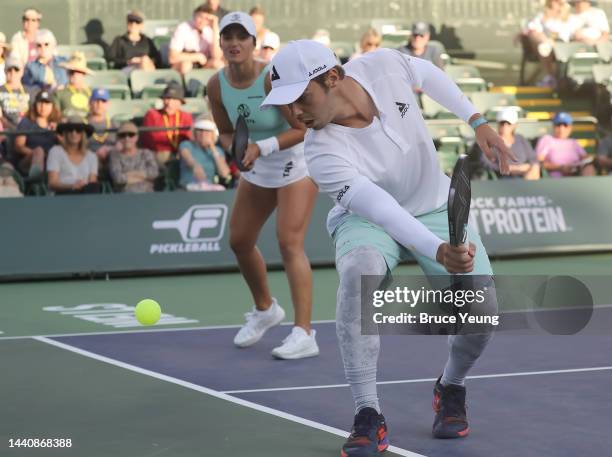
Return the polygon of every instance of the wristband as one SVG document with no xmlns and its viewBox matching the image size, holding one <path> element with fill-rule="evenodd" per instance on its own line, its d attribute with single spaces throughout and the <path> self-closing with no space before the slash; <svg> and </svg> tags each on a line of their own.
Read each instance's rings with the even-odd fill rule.
<svg viewBox="0 0 612 457">
<path fill-rule="evenodd" d="M 470 122 L 469 124 L 473 130 L 476 130 L 476 128 L 484 124 L 487 124 L 488 122 L 483 115 Z"/>
<path fill-rule="evenodd" d="M 279 151 L 279 144 L 278 139 L 274 136 L 273 136 L 263 140 L 256 141 L 255 144 L 257 144 L 260 149 L 261 156 L 266 157 L 274 152 Z"/>
</svg>

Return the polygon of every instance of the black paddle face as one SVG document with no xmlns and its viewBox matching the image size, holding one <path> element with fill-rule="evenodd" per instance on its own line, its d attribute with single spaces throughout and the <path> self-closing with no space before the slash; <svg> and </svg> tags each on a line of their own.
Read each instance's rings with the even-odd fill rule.
<svg viewBox="0 0 612 457">
<path fill-rule="evenodd" d="M 466 155 L 461 155 L 455 165 L 451 179 L 448 201 L 448 212 L 450 245 L 457 246 L 465 242 L 467 234 L 467 228 L 471 199 L 471 186 L 468 160 Z"/>
<path fill-rule="evenodd" d="M 242 163 L 248 146 L 249 138 L 249 132 L 247 124 L 243 116 L 239 115 L 236 122 L 233 140 L 231 148 L 231 153 L 235 160 L 240 171 L 249 171 Z"/>
</svg>

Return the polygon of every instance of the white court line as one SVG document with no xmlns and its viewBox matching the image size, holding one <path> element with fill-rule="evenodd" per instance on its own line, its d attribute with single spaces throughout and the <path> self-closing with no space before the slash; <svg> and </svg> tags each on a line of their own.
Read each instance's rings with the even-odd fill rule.
<svg viewBox="0 0 612 457">
<path fill-rule="evenodd" d="M 209 330 L 237 329 L 242 327 L 243 324 L 235 324 L 233 325 L 201 326 L 195 327 L 178 327 L 174 328 L 170 327 L 158 328 L 152 328 L 128 330 L 108 331 L 77 333 L 57 334 L 35 335 L 4 337 L 0 337 L 0 341 L 5 340 L 15 340 L 36 338 L 40 337 L 53 338 L 63 338 L 68 337 L 91 336 L 115 335 L 126 334 L 150 333 L 165 332 L 180 331 Z M 335 320 L 320 320 L 316 321 L 312 321 L 312 324 L 326 324 L 335 323 Z M 293 326 L 294 322 L 282 322 L 280 326 Z"/>
<path fill-rule="evenodd" d="M 297 416 L 278 410 L 232 396 L 222 392 L 217 391 L 182 380 L 110 358 L 41 336 L 31 338 L 40 342 L 50 345 L 102 362 L 173 384 L 209 395 L 216 398 L 220 399 L 261 412 L 269 414 L 303 425 L 339 436 L 346 439 L 348 432 Z M 388 450 L 396 454 L 407 457 L 425 457 L 425 456 L 400 448 L 391 445 Z"/>
<path fill-rule="evenodd" d="M 604 366 L 600 367 L 540 371 L 504 373 L 496 374 L 467 376 L 466 379 L 482 379 L 525 376 L 571 373 L 590 372 L 612 370 L 612 366 Z M 336 388 L 344 388 L 350 386 L 347 384 L 335 384 L 331 385 L 306 386 L 245 390 L 240 390 L 224 391 L 221 393 L 230 394 L 256 393 L 265 392 L 292 391 L 301 390 L 329 389 Z M 388 381 L 382 381 L 375 383 L 378 385 L 408 384 L 414 383 L 433 382 L 438 378 L 422 378 L 415 379 Z"/>
</svg>

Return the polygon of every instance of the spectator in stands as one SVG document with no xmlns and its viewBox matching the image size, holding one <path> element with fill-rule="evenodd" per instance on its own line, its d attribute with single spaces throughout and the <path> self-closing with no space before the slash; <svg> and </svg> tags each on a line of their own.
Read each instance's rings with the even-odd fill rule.
<svg viewBox="0 0 612 457">
<path fill-rule="evenodd" d="M 595 169 L 592 163 L 590 163 L 586 152 L 578 143 L 575 139 L 570 138 L 572 130 L 573 118 L 568 112 L 558 112 L 553 119 L 553 135 L 545 135 L 537 142 L 536 151 L 538 160 L 543 163 L 544 168 L 548 171 L 551 177 L 572 176 L 580 175 L 585 176 L 591 176 L 595 174 Z"/>
<path fill-rule="evenodd" d="M 229 11 L 221 6 L 219 0 L 208 0 L 204 3 L 205 7 L 206 5 L 218 19 L 220 21 Z"/>
<path fill-rule="evenodd" d="M 573 2 L 575 9 L 575 13 L 571 18 L 573 36 L 573 40 L 592 45 L 598 42 L 605 42 L 608 40 L 610 28 L 606 13 L 601 9 L 592 6 L 592 0 L 578 0 Z"/>
<path fill-rule="evenodd" d="M 182 86 L 172 81 L 165 89 L 161 96 L 163 102 L 163 106 L 161 110 L 151 109 L 146 113 L 143 123 L 143 127 L 156 127 L 167 128 L 171 127 L 176 129 L 143 133 L 142 138 L 142 144 L 147 148 L 155 152 L 158 163 L 161 166 L 166 163 L 169 159 L 176 155 L 179 145 L 182 141 L 191 139 L 191 134 L 190 129 L 194 123 L 191 114 L 180 110 L 181 106 L 184 102 L 184 92 Z M 175 127 L 188 127 L 181 130 Z"/>
<path fill-rule="evenodd" d="M 127 32 L 115 38 L 111 46 L 110 59 L 116 69 L 123 69 L 129 72 L 134 69 L 151 70 L 161 67 L 161 55 L 154 43 L 152 39 L 147 36 L 143 33 L 145 17 L 143 13 L 137 10 L 133 10 L 127 13 Z"/>
<path fill-rule="evenodd" d="M 210 7 L 203 4 L 194 10 L 192 20 L 180 24 L 175 31 L 169 45 L 169 64 L 183 75 L 194 68 L 219 68 L 223 65 L 221 51 L 219 47 L 219 20 Z"/>
<path fill-rule="evenodd" d="M 351 59 L 356 58 L 368 52 L 373 51 L 377 49 L 381 46 L 382 38 L 380 34 L 375 28 L 370 28 L 361 36 L 359 44 L 360 49 L 350 57 Z"/>
<path fill-rule="evenodd" d="M 256 28 L 256 50 L 261 49 L 261 44 L 263 41 L 264 37 L 269 30 L 265 26 L 265 14 L 263 8 L 258 5 L 253 7 L 252 7 L 249 13 L 255 24 Z"/>
<path fill-rule="evenodd" d="M 54 97 L 58 108 L 64 117 L 75 116 L 86 117 L 89 112 L 89 102 L 92 92 L 86 82 L 86 75 L 90 75 L 94 73 L 87 66 L 87 62 L 84 54 L 80 51 L 75 51 L 67 62 L 60 65 L 67 70 L 69 82 L 64 88 L 55 92 Z"/>
<path fill-rule="evenodd" d="M 557 83 L 556 78 L 556 70 L 555 59 L 553 53 L 553 46 L 555 41 L 569 42 L 571 37 L 572 32 L 570 18 L 570 5 L 564 0 L 546 0 L 543 11 L 539 12 L 534 19 L 529 22 L 524 33 L 526 41 L 524 45 L 528 46 L 533 53 L 538 56 L 545 74 L 544 78 L 537 84 L 541 86 L 555 87 Z"/>
<path fill-rule="evenodd" d="M 0 84 L 4 84 L 6 81 L 5 75 L 6 63 L 7 59 L 9 58 L 10 48 L 6 41 L 6 37 L 4 33 L 0 32 Z"/>
<path fill-rule="evenodd" d="M 599 143 L 597 151 L 597 165 L 601 168 L 603 172 L 612 175 L 612 132 L 602 139 Z"/>
<path fill-rule="evenodd" d="M 512 107 L 508 107 L 501 110 L 497 113 L 498 133 L 516 157 L 517 161 L 510 163 L 510 175 L 507 177 L 520 177 L 531 180 L 540 178 L 540 167 L 534 150 L 530 143 L 526 138 L 519 134 L 515 133 L 518 119 L 518 110 Z M 498 162 L 490 160 L 485 154 L 480 154 L 484 168 L 492 171 L 502 178 L 507 176 L 501 175 Z"/>
<path fill-rule="evenodd" d="M 17 127 L 17 132 L 24 132 L 24 134 L 15 137 L 14 147 L 17 154 L 15 160 L 18 170 L 23 174 L 32 177 L 37 177 L 41 175 L 44 169 L 46 155 L 55 143 L 55 136 L 54 132 L 57 124 L 61 117 L 59 112 L 53 103 L 51 94 L 47 90 L 42 90 L 36 96 L 27 114 L 20 122 Z M 33 134 L 25 134 L 25 132 L 40 132 Z"/>
<path fill-rule="evenodd" d="M 429 23 L 419 21 L 412 24 L 411 35 L 409 41 L 406 45 L 397 49 L 401 52 L 430 61 L 440 68 L 443 68 L 443 62 L 441 56 L 441 50 L 436 46 L 429 44 L 431 36 Z"/>
<path fill-rule="evenodd" d="M 42 15 L 36 8 L 27 8 L 24 12 L 22 18 L 22 30 L 14 34 L 11 41 L 12 52 L 16 54 L 24 67 L 30 62 L 36 61 L 39 55 L 37 48 L 37 38 Z"/>
<path fill-rule="evenodd" d="M 110 174 L 113 182 L 117 190 L 128 193 L 137 193 L 152 192 L 154 189 L 153 183 L 159 174 L 159 168 L 153 152 L 147 149 L 141 149 L 137 147 L 138 139 L 138 130 L 135 124 L 131 122 L 124 122 L 119 128 L 117 134 L 120 148 L 112 151 L 110 155 Z"/>
<path fill-rule="evenodd" d="M 256 52 L 257 57 L 261 60 L 265 62 L 270 62 L 275 55 L 278 51 L 280 47 L 280 38 L 275 32 L 268 31 L 265 35 L 261 44 L 261 47 L 258 53 Z"/>
<path fill-rule="evenodd" d="M 48 183 L 50 190 L 57 194 L 74 194 L 99 193 L 101 189 L 97 179 L 98 171 L 98 164 L 96 155 L 87 149 L 87 137 L 93 133 L 93 128 L 89 125 L 80 116 L 72 116 L 65 119 L 58 125 L 57 129 L 59 144 L 51 148 L 47 161 Z"/>
<path fill-rule="evenodd" d="M 116 144 L 116 135 L 108 130 L 115 127 L 108 114 L 108 108 L 110 100 L 110 95 L 108 90 L 103 88 L 97 88 L 92 91 L 90 102 L 90 110 L 87 120 L 94 130 L 89 140 L 88 149 L 95 153 L 98 159 L 99 177 L 106 177 L 109 154 Z"/>
<path fill-rule="evenodd" d="M 2 114 L 4 128 L 8 130 L 15 130 L 20 122 L 29 110 L 30 102 L 33 98 L 33 89 L 24 87 L 21 81 L 23 74 L 23 67 L 20 60 L 16 56 L 12 55 L 5 63 L 4 71 L 6 76 L 6 82 L 0 89 L 0 107 Z"/>
<path fill-rule="evenodd" d="M 55 37 L 52 32 L 47 29 L 43 29 L 38 31 L 36 38 L 37 59 L 28 63 L 25 68 L 23 79 L 23 83 L 27 86 L 36 86 L 41 89 L 51 89 L 62 88 L 68 84 L 68 76 L 66 70 L 60 65 L 67 59 L 55 55 L 57 44 Z"/>
<path fill-rule="evenodd" d="M 194 139 L 190 141 L 184 141 L 179 145 L 180 157 L 180 186 L 190 190 L 208 190 L 210 186 L 220 182 L 227 183 L 231 178 L 230 170 L 225 158 L 225 153 L 221 147 L 216 145 L 219 133 L 217 128 L 213 121 L 203 118 L 198 118 L 194 125 Z"/>
</svg>

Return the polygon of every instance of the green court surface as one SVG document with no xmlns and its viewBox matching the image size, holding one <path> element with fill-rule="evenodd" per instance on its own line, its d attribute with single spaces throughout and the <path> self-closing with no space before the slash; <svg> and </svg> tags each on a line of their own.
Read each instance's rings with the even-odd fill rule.
<svg viewBox="0 0 612 457">
<path fill-rule="evenodd" d="M 243 456 L 336 456 L 342 440 L 343 431 L 309 421 L 137 367 L 71 348 L 39 335 L 92 334 L 114 332 L 157 331 L 161 329 L 237 325 L 250 306 L 248 292 L 239 274 L 226 273 L 101 280 L 64 280 L 0 284 L 0 359 L 2 363 L 0 382 L 2 417 L 0 428 L 0 456 L 157 457 L 204 456 L 208 457 Z M 495 274 L 557 274 L 612 275 L 612 253 L 494 261 Z M 332 268 L 314 270 L 314 321 L 334 319 L 337 276 Z M 167 324 L 144 330 L 132 318 L 135 303 L 145 297 L 152 297 L 161 302 Z M 72 439 L 72 448 L 52 449 L 8 448 L 9 440 L 20 438 Z M 281 303 L 289 303 L 289 291 L 282 271 L 269 273 L 271 288 Z M 418 267 L 410 265 L 398 268 L 393 274 L 420 274 Z M 386 455 L 418 455 L 399 449 Z"/>
<path fill-rule="evenodd" d="M 141 298 L 154 297 L 162 306 L 163 311 L 174 317 L 168 317 L 164 328 L 172 328 L 229 325 L 240 324 L 244 312 L 248 311 L 250 298 L 242 279 L 237 273 L 220 273 L 178 276 L 163 276 L 101 280 L 67 280 L 0 284 L 0 338 L 9 337 L 131 330 L 141 328 L 132 317 L 132 308 Z M 554 274 L 597 275 L 602 276 L 612 274 L 612 254 L 591 254 L 589 255 L 557 256 L 493 261 L 493 268 L 496 275 L 543 275 Z M 333 320 L 335 315 L 335 296 L 337 284 L 337 273 L 331 268 L 314 269 L 314 299 L 313 320 Z M 274 271 L 269 273 L 270 288 L 281 303 L 290 303 L 290 294 L 283 271 Z M 112 322 L 106 319 L 106 324 L 95 322 L 96 310 L 101 311 L 101 306 L 80 310 L 74 308 L 88 304 L 115 304 L 118 316 Z M 394 275 L 418 275 L 421 270 L 415 265 L 406 265 L 395 269 Z M 289 311 L 287 319 L 292 319 L 291 309 L 287 307 Z M 108 319 L 108 308 L 103 312 Z"/>
</svg>

